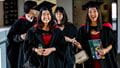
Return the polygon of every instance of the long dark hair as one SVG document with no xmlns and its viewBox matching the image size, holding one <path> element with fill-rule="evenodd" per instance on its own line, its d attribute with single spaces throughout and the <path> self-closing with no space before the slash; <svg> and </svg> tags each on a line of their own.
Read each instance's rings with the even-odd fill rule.
<svg viewBox="0 0 120 68">
<path fill-rule="evenodd" d="M 67 15 L 63 7 L 58 6 L 55 10 L 54 15 L 58 12 L 61 12 L 63 14 L 63 18 L 61 23 L 62 25 L 67 24 L 68 19 L 67 16 Z M 55 16 L 55 20 L 57 21 L 56 18 Z"/>
<path fill-rule="evenodd" d="M 103 22 L 102 15 L 99 9 L 97 8 L 99 7 L 95 7 L 97 10 L 98 14 L 97 25 L 97 29 L 95 30 L 100 31 L 102 28 L 102 24 Z M 85 28 L 88 33 L 89 31 L 89 29 L 91 21 L 88 15 L 88 9 L 89 9 L 88 7 L 87 11 L 86 24 L 86 28 Z"/>
<path fill-rule="evenodd" d="M 53 28 L 54 24 L 53 17 L 52 10 L 51 10 L 46 7 L 44 7 L 40 9 L 40 13 L 39 14 L 37 23 L 39 26 L 38 25 L 39 29 L 42 29 L 44 25 L 44 24 L 41 19 L 42 13 L 43 11 L 48 10 L 49 11 L 51 16 L 51 20 L 48 24 L 48 25 L 51 31 Z"/>
</svg>

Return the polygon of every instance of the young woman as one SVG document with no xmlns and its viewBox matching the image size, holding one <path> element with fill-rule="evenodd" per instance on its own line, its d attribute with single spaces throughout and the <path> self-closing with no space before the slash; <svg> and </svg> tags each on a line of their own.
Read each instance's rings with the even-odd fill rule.
<svg viewBox="0 0 120 68">
<path fill-rule="evenodd" d="M 114 38 L 112 27 L 113 26 L 109 23 L 103 23 L 101 14 L 98 8 L 99 8 L 100 3 L 93 1 L 89 1 L 88 3 L 83 6 L 87 9 L 87 13 L 86 24 L 80 27 L 78 34 L 77 39 L 81 44 L 84 50 L 85 49 L 87 53 L 88 54 L 90 59 L 86 62 L 85 63 L 85 68 L 117 68 L 117 67 L 114 55 L 114 49 L 113 42 L 114 44 L 114 40 L 113 36 Z M 95 39 L 95 41 L 99 40 L 102 42 L 98 42 L 97 45 L 98 45 L 100 46 L 101 47 L 95 50 L 95 55 L 93 55 L 94 50 L 92 53 L 91 50 L 92 52 L 91 48 L 92 48 L 90 45 L 90 40 L 94 41 Z M 96 45 L 96 41 L 91 44 Z"/>
<path fill-rule="evenodd" d="M 25 54 L 25 58 L 26 58 L 25 62 L 23 66 L 23 68 L 63 68 L 64 66 L 64 50 L 65 52 L 64 48 L 65 46 L 64 38 L 60 30 L 58 29 L 54 29 L 53 24 L 54 26 L 52 11 L 46 7 L 44 7 L 40 9 L 40 13 L 38 19 L 38 24 L 37 24 L 32 28 L 28 31 L 27 38 L 25 42 L 24 50 Z"/>
<path fill-rule="evenodd" d="M 60 29 L 64 35 L 65 39 L 66 43 L 67 42 L 66 46 L 68 47 L 64 50 L 66 50 L 66 55 L 65 68 L 73 68 L 75 60 L 74 53 L 75 55 L 75 46 L 73 45 L 75 41 L 76 43 L 77 41 L 75 39 L 77 33 L 77 29 L 76 28 L 73 24 L 68 22 L 67 16 L 65 11 L 63 7 L 57 7 L 54 14 L 55 16 L 55 21 L 57 25 L 55 26 Z"/>
</svg>

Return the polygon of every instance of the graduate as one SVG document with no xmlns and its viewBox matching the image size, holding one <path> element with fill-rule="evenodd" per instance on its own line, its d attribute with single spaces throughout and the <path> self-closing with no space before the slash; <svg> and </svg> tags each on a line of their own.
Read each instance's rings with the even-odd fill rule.
<svg viewBox="0 0 120 68">
<path fill-rule="evenodd" d="M 81 44 L 83 48 L 83 50 L 84 48 L 89 56 L 89 60 L 84 63 L 84 67 L 87 68 L 117 68 L 115 53 L 114 51 L 115 47 L 113 43 L 115 42 L 114 40 L 114 36 L 111 23 L 107 22 L 103 22 L 100 10 L 99 11 L 99 7 L 102 3 L 103 2 L 89 1 L 84 5 L 83 4 L 83 8 L 86 10 L 87 10 L 86 24 L 82 25 L 79 29 L 78 36 L 77 34 L 77 39 Z M 97 48 L 95 54 L 97 55 L 96 59 L 95 56 L 92 54 L 95 52 L 91 52 L 90 40 L 99 40 L 97 39 L 101 40 L 101 43 L 97 45 L 101 46 L 99 47 L 101 48 Z M 94 45 L 97 42 L 93 42 Z"/>
<path fill-rule="evenodd" d="M 65 49 L 66 51 L 65 57 L 66 55 L 65 60 L 65 68 L 73 68 L 74 67 L 75 59 L 74 54 L 75 56 L 76 46 L 74 46 L 74 42 L 78 42 L 75 40 L 75 38 L 77 34 L 77 29 L 76 28 L 72 23 L 68 22 L 67 14 L 66 13 L 63 7 L 58 6 L 55 11 L 54 13 L 55 17 L 56 27 L 59 28 L 64 35 L 65 41 L 68 43 L 66 44 L 67 48 Z M 80 45 L 77 44 L 77 48 L 79 46 L 80 48 Z"/>
<path fill-rule="evenodd" d="M 38 8 L 40 13 L 39 14 L 37 24 L 33 25 L 35 26 L 33 27 L 28 31 L 27 36 L 24 47 L 25 59 L 26 57 L 25 62 L 22 67 L 23 68 L 64 68 L 64 62 L 65 58 L 64 54 L 65 50 L 64 51 L 65 47 L 65 42 L 64 37 L 60 30 L 56 28 L 54 28 L 54 24 L 52 12 L 51 8 L 56 4 L 51 3 L 47 1 L 43 1 L 43 2 L 39 4 L 37 8 Z"/>
<path fill-rule="evenodd" d="M 11 27 L 9 31 L 7 36 L 8 42 L 9 43 L 7 49 L 7 53 L 8 59 L 10 63 L 10 67 L 13 68 L 17 68 L 18 64 L 19 60 L 18 62 L 19 58 L 17 57 L 21 56 L 18 54 L 20 54 L 22 47 L 23 44 L 26 36 L 26 34 L 29 28 L 31 27 L 35 24 L 36 20 L 35 16 L 36 12 L 34 8 L 36 5 L 37 7 L 37 3 L 33 1 L 26 1 L 24 4 L 24 10 L 25 14 L 24 15 L 19 17 L 19 18 Z"/>
</svg>

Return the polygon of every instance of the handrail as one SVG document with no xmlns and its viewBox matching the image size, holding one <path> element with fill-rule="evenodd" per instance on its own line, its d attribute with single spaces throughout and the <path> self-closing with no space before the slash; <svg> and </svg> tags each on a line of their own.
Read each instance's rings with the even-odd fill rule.
<svg viewBox="0 0 120 68">
<path fill-rule="evenodd" d="M 2 39 L 1 41 L 0 39 L 0 44 L 2 44 L 6 42 L 8 40 L 6 39 Z"/>
<path fill-rule="evenodd" d="M 9 27 L 2 27 L 1 29 L 0 27 L 0 32 L 5 31 L 7 31 L 11 28 Z"/>
<path fill-rule="evenodd" d="M 7 38 L 7 32 L 9 31 L 10 27 L 2 27 L 4 28 L 0 28 L 0 33 L 1 33 L 6 34 L 1 36 L 0 37 L 0 44 L 4 44 L 2 43 L 6 42 Z M 5 33 L 3 33 L 3 32 L 4 32 Z"/>
</svg>

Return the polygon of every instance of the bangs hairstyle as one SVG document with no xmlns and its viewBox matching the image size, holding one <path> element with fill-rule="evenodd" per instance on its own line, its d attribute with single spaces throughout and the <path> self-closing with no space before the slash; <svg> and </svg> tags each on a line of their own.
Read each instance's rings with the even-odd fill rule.
<svg viewBox="0 0 120 68">
<path fill-rule="evenodd" d="M 97 29 L 95 30 L 100 31 L 102 29 L 102 25 L 103 21 L 101 11 L 97 8 L 99 7 L 94 7 L 96 8 L 98 13 L 97 24 Z M 87 14 L 86 19 L 86 31 L 89 32 L 89 28 L 91 21 L 88 15 L 88 11 L 90 11 L 88 9 L 91 8 L 93 7 L 88 7 L 90 8 L 87 8 Z"/>
<path fill-rule="evenodd" d="M 58 12 L 62 13 L 63 14 L 63 18 L 61 24 L 66 24 L 68 20 L 67 15 L 63 7 L 57 7 L 55 10 L 55 14 L 54 15 Z M 57 22 L 56 16 L 55 19 Z"/>
<path fill-rule="evenodd" d="M 46 7 L 44 7 L 40 9 L 40 12 L 38 18 L 37 24 L 38 24 L 40 29 L 42 29 L 44 25 L 44 24 L 41 19 L 42 13 L 44 11 L 48 10 L 49 11 L 51 16 L 51 20 L 48 24 L 48 25 L 51 31 L 51 29 L 53 29 L 54 24 L 53 17 L 52 10 L 51 10 Z"/>
</svg>

